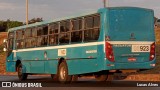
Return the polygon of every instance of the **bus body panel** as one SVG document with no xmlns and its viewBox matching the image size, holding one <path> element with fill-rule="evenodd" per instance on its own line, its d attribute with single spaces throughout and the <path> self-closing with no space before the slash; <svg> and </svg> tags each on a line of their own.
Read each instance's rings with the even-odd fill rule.
<svg viewBox="0 0 160 90">
<path fill-rule="evenodd" d="M 56 74 L 57 72 L 58 64 L 58 60 L 63 57 L 66 61 L 69 69 L 69 74 L 76 74 L 85 73 L 90 72 L 88 71 L 94 72 L 98 71 L 97 64 L 98 61 L 96 60 L 98 59 L 97 54 L 98 51 L 97 51 L 98 42 L 95 42 L 97 43 L 96 45 L 94 41 L 89 44 L 92 46 L 83 46 L 84 44 L 80 47 L 79 46 L 75 48 L 66 48 L 54 49 L 54 47 L 52 48 L 46 49 L 42 47 L 36 48 L 36 51 L 34 50 L 35 48 L 29 48 L 29 49 L 25 51 L 26 50 L 15 50 L 14 53 L 16 53 L 16 58 L 17 60 L 21 60 L 23 65 L 25 66 L 25 69 L 26 73 L 51 73 Z M 66 56 L 58 56 L 58 50 L 62 50 L 60 49 L 66 49 Z M 81 68 L 81 66 L 86 67 L 87 68 Z M 71 46 L 76 46 L 76 44 Z M 98 43 L 101 44 L 102 42 Z M 93 43 L 94 45 L 91 44 Z M 45 55 L 46 52 L 46 57 Z M 77 71 L 79 72 L 74 72 Z M 80 66 L 78 66 L 79 64 Z M 81 58 L 82 57 L 84 58 Z"/>
<path fill-rule="evenodd" d="M 151 66 L 156 63 L 156 59 L 153 60 L 148 62 L 140 63 L 115 63 L 107 61 L 106 64 L 106 66 L 105 70 L 133 70 L 146 69 L 150 69 L 155 67 L 156 66 Z"/>
<path fill-rule="evenodd" d="M 154 30 L 154 15 L 153 10 L 148 10 L 140 8 L 111 8 L 113 9 L 109 9 L 108 14 L 107 16 L 109 20 L 108 22 L 109 26 L 109 29 L 108 33 L 110 34 L 111 41 L 155 41 Z M 131 36 L 132 33 L 132 38 Z"/>
<path fill-rule="evenodd" d="M 13 72 L 17 71 L 16 70 L 15 65 L 16 67 L 16 64 L 13 58 L 13 53 L 11 52 L 6 58 L 6 71 Z"/>
<path fill-rule="evenodd" d="M 114 62 L 110 62 L 108 59 L 106 63 L 108 65 L 107 68 L 108 69 L 112 70 L 123 69 L 147 69 L 152 68 L 154 67 L 149 64 L 155 64 L 155 55 L 153 61 L 150 61 L 150 49 L 151 45 L 155 43 L 154 28 L 154 15 L 152 10 L 148 10 L 140 8 L 113 8 L 108 11 L 108 15 L 107 16 L 109 20 L 107 24 L 109 24 L 109 30 L 105 32 L 107 38 L 108 36 L 110 40 L 105 42 L 111 43 L 110 44 L 112 45 L 114 57 Z M 133 47 L 135 46 L 146 46 L 148 51 L 134 51 Z M 137 66 L 140 65 L 142 66 Z"/>
</svg>

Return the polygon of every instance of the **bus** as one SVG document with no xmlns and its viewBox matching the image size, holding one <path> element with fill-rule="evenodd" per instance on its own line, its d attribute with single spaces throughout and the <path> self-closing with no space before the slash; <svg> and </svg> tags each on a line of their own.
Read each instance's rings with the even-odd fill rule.
<svg viewBox="0 0 160 90">
<path fill-rule="evenodd" d="M 106 81 L 109 75 L 124 70 L 134 70 L 138 71 L 142 70 L 151 69 L 155 67 L 156 60 L 155 51 L 155 46 L 154 23 L 154 11 L 150 9 L 137 7 L 111 7 L 107 8 L 101 8 L 95 11 L 68 17 L 61 18 L 48 21 L 45 21 L 13 28 L 8 30 L 8 39 L 3 41 L 6 43 L 6 48 L 3 49 L 7 51 L 6 66 L 6 71 L 11 72 L 18 72 L 19 80 L 26 80 L 28 75 L 39 74 L 51 74 L 52 78 L 64 83 L 68 82 L 75 81 L 81 76 L 85 75 L 89 75 L 94 76 L 97 81 Z"/>
</svg>

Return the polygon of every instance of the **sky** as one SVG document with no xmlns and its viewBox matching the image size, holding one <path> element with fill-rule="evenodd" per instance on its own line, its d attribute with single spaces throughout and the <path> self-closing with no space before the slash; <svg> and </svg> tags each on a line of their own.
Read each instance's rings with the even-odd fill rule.
<svg viewBox="0 0 160 90">
<path fill-rule="evenodd" d="M 103 7 L 103 0 L 29 0 L 29 19 L 36 18 L 43 18 L 43 20 L 49 20 L 57 18 L 66 17 L 66 16 L 75 15 L 91 11 L 96 10 Z M 5 20 L 9 19 L 12 20 L 25 22 L 25 1 L 27 0 L 0 0 L 0 20 Z M 126 6 L 130 6 L 148 8 L 153 9 L 155 12 L 155 16 L 159 18 L 160 18 L 160 0 L 109 0 L 109 6 L 111 7 Z"/>
</svg>

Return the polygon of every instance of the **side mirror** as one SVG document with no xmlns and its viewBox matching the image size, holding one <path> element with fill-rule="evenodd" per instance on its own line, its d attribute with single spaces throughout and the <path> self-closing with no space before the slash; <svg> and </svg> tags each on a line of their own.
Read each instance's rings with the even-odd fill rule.
<svg viewBox="0 0 160 90">
<path fill-rule="evenodd" d="M 3 51 L 6 52 L 7 50 L 7 39 L 4 39 L 3 42 L 4 46 Z"/>
<path fill-rule="evenodd" d="M 5 39 L 4 38 L 3 43 L 6 43 L 7 41 L 7 39 Z"/>
<path fill-rule="evenodd" d="M 3 48 L 3 51 L 6 52 L 8 50 L 5 48 Z"/>
</svg>

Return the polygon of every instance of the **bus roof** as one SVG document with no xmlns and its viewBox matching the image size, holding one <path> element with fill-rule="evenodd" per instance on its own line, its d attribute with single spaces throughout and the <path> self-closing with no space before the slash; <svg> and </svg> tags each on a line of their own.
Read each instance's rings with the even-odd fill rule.
<svg viewBox="0 0 160 90">
<path fill-rule="evenodd" d="M 8 32 L 14 31 L 22 29 L 29 28 L 33 27 L 47 24 L 59 21 L 70 19 L 74 18 L 81 17 L 92 14 L 95 14 L 99 12 L 97 11 L 102 11 L 108 9 L 134 9 L 132 8 L 137 9 L 144 9 L 153 11 L 153 10 L 145 8 L 135 7 L 111 7 L 107 8 L 101 8 L 98 10 L 91 11 L 86 13 L 78 14 L 71 16 L 60 18 L 55 19 L 47 21 L 38 22 L 31 24 L 17 27 L 9 29 Z"/>
<path fill-rule="evenodd" d="M 60 18 L 55 19 L 47 21 L 38 22 L 31 24 L 17 27 L 9 29 L 8 32 L 14 31 L 27 28 L 38 26 L 47 24 L 59 21 L 64 20 L 75 18 L 84 16 L 92 14 L 96 14 L 97 13 L 96 9 L 95 11 L 91 11 L 86 13 L 74 15 L 75 16 L 71 16 Z"/>
</svg>

